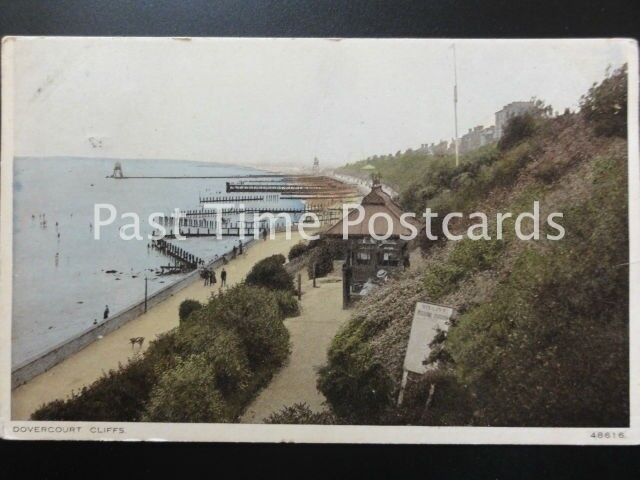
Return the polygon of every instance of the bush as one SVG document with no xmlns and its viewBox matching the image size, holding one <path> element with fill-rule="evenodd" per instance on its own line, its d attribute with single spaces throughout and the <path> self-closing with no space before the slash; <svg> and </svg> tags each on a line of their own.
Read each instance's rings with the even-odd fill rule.
<svg viewBox="0 0 640 480">
<path fill-rule="evenodd" d="M 259 261 L 255 264 L 247 276 L 245 282 L 249 285 L 260 286 L 272 289 L 286 290 L 293 291 L 294 289 L 293 277 L 287 272 L 283 265 L 285 262 L 285 257 L 282 255 L 275 255 Z"/>
<path fill-rule="evenodd" d="M 338 418 L 347 423 L 364 424 L 374 424 L 382 422 L 386 411 L 393 403 L 392 393 L 393 389 L 393 383 L 382 365 L 373 359 L 370 349 L 362 337 L 362 330 L 363 324 L 352 321 L 343 328 L 333 340 L 328 353 L 328 361 L 326 365 L 320 368 L 318 378 L 318 390 L 322 392 L 331 408 Z"/>
<path fill-rule="evenodd" d="M 191 299 L 187 299 L 180 303 L 179 310 L 179 316 L 180 322 L 182 322 L 189 318 L 192 312 L 200 310 L 203 306 L 199 301 Z"/>
<path fill-rule="evenodd" d="M 174 368 L 162 373 L 153 389 L 143 417 L 143 421 L 158 422 L 179 422 L 218 423 L 230 420 L 224 414 L 226 407 L 223 397 L 216 387 L 215 369 L 205 356 L 201 354 L 192 356 L 185 360 L 179 360 Z"/>
<path fill-rule="evenodd" d="M 311 279 L 314 275 L 314 264 L 315 266 L 315 274 L 316 278 L 324 277 L 333 271 L 333 262 L 335 254 L 335 250 L 331 245 L 324 243 L 313 249 L 307 267 L 308 277 Z"/>
<path fill-rule="evenodd" d="M 107 373 L 90 385 L 75 393 L 68 399 L 54 401 L 42 406 L 31 415 L 31 420 L 82 421 L 106 421 L 131 422 L 140 420 L 141 413 L 148 398 L 152 386 L 156 378 L 153 366 L 150 362 L 143 358 L 134 360 L 129 363 Z"/>
<path fill-rule="evenodd" d="M 280 310 L 283 316 L 283 318 L 294 317 L 298 316 L 300 313 L 300 308 L 299 303 L 297 299 L 294 294 L 288 291 L 281 290 L 277 291 L 273 291 Z"/>
<path fill-rule="evenodd" d="M 181 326 L 159 337 L 151 343 L 144 355 L 109 373 L 67 400 L 57 400 L 40 408 L 31 418 L 39 420 L 96 421 L 138 421 L 142 419 L 154 421 L 182 421 L 215 422 L 235 419 L 256 393 L 285 361 L 289 353 L 289 333 L 282 323 L 285 313 L 294 311 L 294 304 L 284 291 L 276 291 L 238 284 L 221 295 L 214 296 Z"/>
<path fill-rule="evenodd" d="M 588 122 L 592 124 L 597 135 L 627 137 L 627 65 L 625 64 L 599 84 L 594 84 L 581 100 L 581 113 Z"/>
<path fill-rule="evenodd" d="M 278 264 L 283 265 L 286 263 L 286 257 L 282 254 L 275 254 L 263 260 L 274 262 Z"/>
<path fill-rule="evenodd" d="M 455 290 L 462 279 L 478 271 L 482 271 L 494 267 L 499 255 L 504 248 L 505 240 L 477 240 L 465 239 L 458 242 L 446 261 L 433 266 L 424 274 L 424 282 L 425 290 L 431 300 L 435 300 Z"/>
<path fill-rule="evenodd" d="M 217 388 L 226 395 L 236 389 L 243 389 L 251 374 L 247 354 L 242 341 L 238 334 L 232 330 L 220 328 L 216 323 L 200 322 L 190 322 L 187 327 L 181 329 L 181 334 L 178 340 L 178 351 L 183 355 L 189 355 L 202 353 L 214 372 Z"/>
<path fill-rule="evenodd" d="M 307 244 L 303 242 L 299 242 L 299 243 L 291 247 L 290 252 L 289 250 L 288 257 L 289 261 L 291 261 L 305 254 L 309 249 L 308 245 Z"/>
<path fill-rule="evenodd" d="M 473 418 L 473 406 L 472 399 L 466 387 L 460 383 L 454 373 L 445 369 L 430 370 L 416 380 L 409 380 L 405 389 L 402 406 L 395 415 L 391 415 L 387 423 L 415 425 L 444 426 L 458 426 L 471 425 Z"/>
<path fill-rule="evenodd" d="M 509 119 L 505 127 L 503 134 L 498 143 L 499 150 L 508 150 L 524 140 L 530 137 L 535 133 L 536 127 L 536 121 L 534 115 L 528 112 Z"/>
<path fill-rule="evenodd" d="M 288 331 L 281 321 L 284 315 L 280 308 L 276 295 L 270 289 L 253 287 L 246 285 L 239 285 L 230 289 L 207 306 L 203 314 L 204 320 L 209 319 L 222 327 L 234 330 L 241 340 L 247 355 L 251 369 L 262 368 L 266 366 L 280 367 L 284 362 L 290 351 Z"/>
<path fill-rule="evenodd" d="M 336 419 L 331 413 L 325 411 L 316 413 L 312 411 L 306 403 L 297 403 L 291 406 L 285 406 L 279 411 L 272 414 L 263 422 L 269 424 L 297 424 L 320 425 L 331 425 L 336 424 Z"/>
</svg>

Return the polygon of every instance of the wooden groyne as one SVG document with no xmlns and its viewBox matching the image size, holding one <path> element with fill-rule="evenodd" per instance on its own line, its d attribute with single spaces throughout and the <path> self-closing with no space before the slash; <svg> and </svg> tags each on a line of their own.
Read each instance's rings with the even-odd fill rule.
<svg viewBox="0 0 640 480">
<path fill-rule="evenodd" d="M 199 198 L 199 203 L 232 203 L 248 201 L 265 201 L 265 195 L 258 195 L 250 196 L 246 195 L 244 196 L 204 196 Z"/>
<path fill-rule="evenodd" d="M 296 181 L 282 182 L 262 182 L 240 181 L 235 182 L 229 181 L 226 182 L 226 193 L 277 193 L 281 195 L 281 198 L 312 198 L 317 197 L 336 198 L 353 196 L 358 194 L 357 189 L 334 178 L 323 176 L 311 176 L 307 177 L 298 177 Z"/>
<path fill-rule="evenodd" d="M 182 263 L 186 269 L 194 269 L 204 264 L 204 260 L 173 244 L 163 239 L 158 239 L 156 240 L 152 240 L 151 245 L 154 248 Z"/>
</svg>

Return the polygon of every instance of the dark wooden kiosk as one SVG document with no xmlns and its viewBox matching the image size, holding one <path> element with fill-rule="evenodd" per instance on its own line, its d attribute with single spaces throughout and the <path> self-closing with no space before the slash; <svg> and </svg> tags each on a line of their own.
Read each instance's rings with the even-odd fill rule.
<svg viewBox="0 0 640 480">
<path fill-rule="evenodd" d="M 355 223 L 361 213 L 356 209 L 352 210 L 345 219 L 349 222 L 346 226 L 343 218 L 322 234 L 325 238 L 344 242 L 345 252 L 345 262 L 343 266 L 343 281 L 344 289 L 343 308 L 349 307 L 352 294 L 357 294 L 367 281 L 393 274 L 404 270 L 408 265 L 408 241 L 400 237 L 409 237 L 413 232 L 405 224 L 411 224 L 418 228 L 418 224 L 410 217 L 405 218 L 403 226 L 400 219 L 403 212 L 399 205 L 384 191 L 379 183 L 374 183 L 371 190 L 361 202 L 364 212 L 361 222 Z M 385 240 L 376 239 L 387 235 L 391 235 Z M 342 238 L 346 227 L 347 239 Z"/>
</svg>

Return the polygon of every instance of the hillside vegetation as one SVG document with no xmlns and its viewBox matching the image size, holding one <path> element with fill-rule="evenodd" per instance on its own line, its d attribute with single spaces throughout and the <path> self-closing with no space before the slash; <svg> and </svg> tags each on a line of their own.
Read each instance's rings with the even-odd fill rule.
<svg viewBox="0 0 640 480">
<path fill-rule="evenodd" d="M 540 202 L 540 218 L 551 212 L 563 212 L 564 239 L 546 240 L 544 223 L 540 240 L 522 241 L 514 235 L 513 219 L 506 222 L 503 240 L 422 241 L 423 260 L 404 275 L 379 290 L 356 308 L 350 321 L 342 328 L 331 345 L 327 364 L 321 369 L 318 383 L 339 423 L 528 426 L 625 426 L 629 424 L 628 277 L 626 66 L 586 92 L 579 112 L 552 117 L 534 113 L 511 121 L 501 142 L 464 155 L 458 168 L 450 157 L 433 157 L 414 152 L 364 161 L 375 165 L 385 181 L 400 191 L 404 210 L 421 213 L 428 206 L 442 217 L 448 212 L 486 212 L 493 228 L 496 212 L 531 212 L 534 200 Z M 416 300 L 453 306 L 457 312 L 448 333 L 438 335 L 432 346 L 431 369 L 425 376 L 411 376 L 402 407 L 396 406 L 405 352 Z M 453 232 L 464 232 L 471 223 L 466 216 L 452 226 Z M 363 164 L 346 166 L 345 173 L 357 173 Z"/>
</svg>

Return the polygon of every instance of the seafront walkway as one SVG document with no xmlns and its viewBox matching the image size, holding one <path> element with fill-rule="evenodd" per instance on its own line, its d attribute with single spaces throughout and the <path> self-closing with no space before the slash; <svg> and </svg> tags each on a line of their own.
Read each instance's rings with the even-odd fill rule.
<svg viewBox="0 0 640 480">
<path fill-rule="evenodd" d="M 100 377 L 106 371 L 117 368 L 119 364 L 126 364 L 128 360 L 146 349 L 151 341 L 158 335 L 174 328 L 179 324 L 178 309 L 181 302 L 188 298 L 206 302 L 212 291 L 220 289 L 220 268 L 215 270 L 218 282 L 213 288 L 203 285 L 203 281 L 199 279 L 139 317 L 129 322 L 113 332 L 98 340 L 12 392 L 11 413 L 13 420 L 27 420 L 38 407 L 53 400 L 65 398 L 74 391 L 78 392 L 83 386 L 87 386 Z M 274 254 L 287 254 L 290 248 L 301 239 L 294 228 L 291 239 L 287 240 L 284 233 L 277 234 L 275 239 L 265 241 L 259 240 L 246 250 L 244 255 L 231 261 L 224 267 L 227 272 L 227 281 L 230 286 L 242 280 L 257 261 Z M 135 337 L 145 337 L 141 350 L 137 345 L 133 349 L 130 339 Z"/>
<path fill-rule="evenodd" d="M 317 288 L 313 288 L 312 280 L 305 280 L 307 276 L 306 271 L 301 272 L 303 277 L 302 289 L 301 316 L 286 319 L 285 324 L 290 333 L 292 352 L 288 362 L 274 377 L 270 383 L 249 406 L 241 418 L 241 423 L 260 423 L 272 413 L 279 411 L 282 407 L 304 402 L 315 412 L 324 410 L 323 402 L 326 400 L 316 387 L 317 369 L 326 363 L 327 351 L 331 342 L 341 325 L 349 318 L 350 312 L 342 309 L 342 288 L 340 262 L 335 262 L 334 271 L 328 277 L 317 280 Z"/>
</svg>

